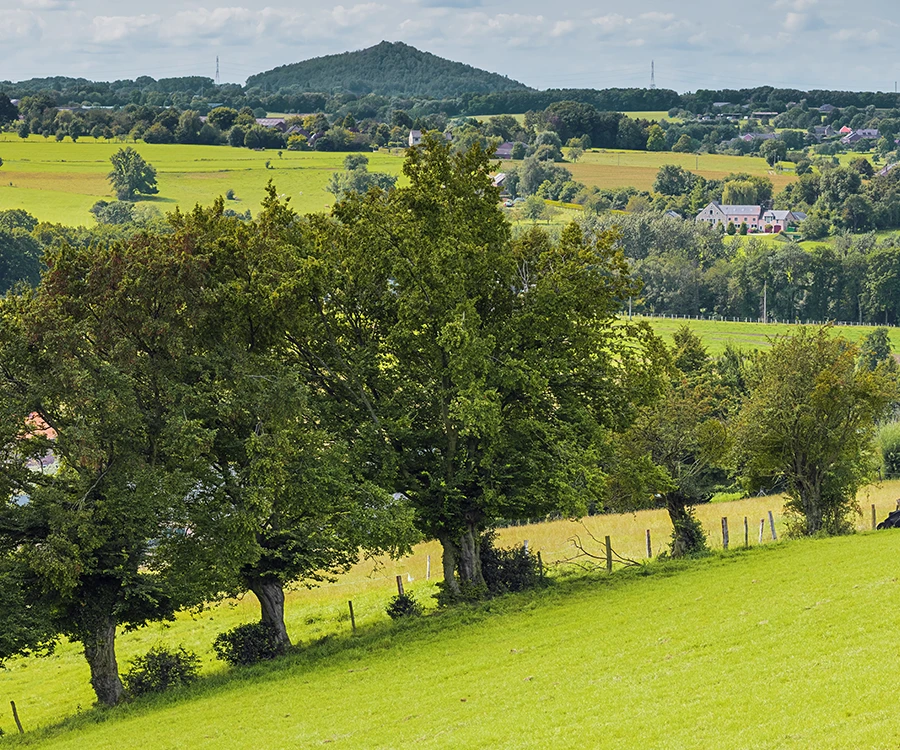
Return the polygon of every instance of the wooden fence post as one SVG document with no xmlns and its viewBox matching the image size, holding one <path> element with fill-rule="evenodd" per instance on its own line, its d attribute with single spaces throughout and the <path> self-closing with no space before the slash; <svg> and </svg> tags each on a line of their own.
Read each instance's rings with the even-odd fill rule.
<svg viewBox="0 0 900 750">
<path fill-rule="evenodd" d="M 354 610 L 352 600 L 348 602 L 349 606 L 349 610 L 351 622 L 352 630 L 355 631 L 356 629 Z"/>
<path fill-rule="evenodd" d="M 606 567 L 608 572 L 612 572 L 612 554 L 611 541 L 610 536 L 605 536 L 606 552 Z"/>
<path fill-rule="evenodd" d="M 18 715 L 17 709 L 14 701 L 11 700 L 10 703 L 14 720 L 20 734 L 24 734 L 24 730 Z"/>
<path fill-rule="evenodd" d="M 765 524 L 765 519 L 761 519 L 760 523 L 759 536 L 759 544 L 763 544 L 763 539 Z"/>
<path fill-rule="evenodd" d="M 871 508 L 872 524 L 872 528 L 874 531 L 877 527 L 876 505 L 872 503 Z"/>
<path fill-rule="evenodd" d="M 426 580 L 430 580 L 431 570 L 431 559 L 430 555 L 427 556 L 426 565 Z"/>
<path fill-rule="evenodd" d="M 727 550 L 729 546 L 729 542 L 728 523 L 727 517 L 722 517 L 721 521 L 722 529 L 723 549 Z"/>
<path fill-rule="evenodd" d="M 404 588 L 401 575 L 396 575 L 396 579 L 398 591 L 398 595 L 402 597 L 405 595 Z"/>
<path fill-rule="evenodd" d="M 545 580 L 544 579 L 544 571 L 541 553 L 539 550 L 537 553 L 537 557 L 539 569 L 539 576 L 541 581 Z"/>
<path fill-rule="evenodd" d="M 646 543 L 647 555 L 648 559 L 652 559 L 653 555 L 652 552 L 651 537 L 651 533 L 648 528 L 646 531 Z"/>
<path fill-rule="evenodd" d="M 770 524 L 772 540 L 777 540 L 777 535 L 775 529 L 774 520 L 773 516 L 772 511 L 768 511 L 768 516 Z"/>
<path fill-rule="evenodd" d="M 744 517 L 745 547 L 749 547 L 749 528 L 748 517 Z"/>
<path fill-rule="evenodd" d="M 523 543 L 524 554 L 527 556 L 529 551 L 529 540 L 525 539 Z"/>
</svg>

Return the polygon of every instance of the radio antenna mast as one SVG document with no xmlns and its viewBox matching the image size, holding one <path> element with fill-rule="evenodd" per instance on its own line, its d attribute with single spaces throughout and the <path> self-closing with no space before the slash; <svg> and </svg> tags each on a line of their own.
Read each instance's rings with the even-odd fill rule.
<svg viewBox="0 0 900 750">
<path fill-rule="evenodd" d="M 215 81 L 216 85 L 220 85 L 220 72 L 219 61 L 219 57 L 217 54 L 216 59 L 216 66 Z"/>
<path fill-rule="evenodd" d="M 656 89 L 655 76 L 655 62 L 653 59 L 651 62 L 651 76 L 650 89 Z"/>
</svg>

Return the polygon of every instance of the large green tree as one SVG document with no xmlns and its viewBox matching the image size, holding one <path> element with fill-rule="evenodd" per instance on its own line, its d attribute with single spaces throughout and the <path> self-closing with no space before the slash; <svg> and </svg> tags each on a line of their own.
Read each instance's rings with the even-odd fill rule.
<svg viewBox="0 0 900 750">
<path fill-rule="evenodd" d="M 18 594 L 30 610 L 40 612 L 42 635 L 64 635 L 83 645 L 98 701 L 113 705 L 124 697 L 115 656 L 116 630 L 170 617 L 178 607 L 197 603 L 220 586 L 211 582 L 217 567 L 203 557 L 204 538 L 185 531 L 192 527 L 190 501 L 204 464 L 197 460 L 207 436 L 185 410 L 192 397 L 187 371 L 192 361 L 188 332 L 200 269 L 164 244 L 143 238 L 132 243 L 80 248 L 65 246 L 51 254 L 50 269 L 34 294 L 7 295 L 0 310 L 0 397 L 4 401 L 3 446 L 3 501 L 0 516 L 0 550 L 6 551 L 3 565 L 22 586 Z M 48 455 L 55 457 L 55 469 L 45 469 Z M 223 551 L 226 540 L 217 537 L 215 547 Z"/>
<path fill-rule="evenodd" d="M 441 139 L 429 139 L 423 148 L 411 151 L 403 168 L 409 184 L 387 194 L 352 196 L 334 208 L 335 222 L 322 222 L 313 247 L 298 246 L 297 266 L 306 269 L 285 304 L 297 315 L 289 333 L 294 361 L 333 412 L 349 426 L 354 442 L 371 444 L 373 471 L 382 472 L 415 505 L 419 529 L 442 543 L 446 590 L 450 596 L 483 588 L 479 557 L 480 532 L 503 519 L 531 518 L 554 512 L 577 514 L 601 492 L 603 479 L 597 447 L 602 433 L 627 421 L 632 403 L 643 395 L 650 372 L 635 366 L 655 340 L 649 333 L 616 324 L 615 313 L 635 288 L 626 264 L 608 234 L 592 243 L 575 224 L 566 229 L 557 243 L 538 230 L 513 243 L 491 183 L 489 153 L 477 148 L 455 155 Z"/>
<path fill-rule="evenodd" d="M 138 194 L 153 195 L 158 193 L 155 170 L 133 147 L 126 147 L 118 151 L 109 158 L 113 168 L 109 174 L 108 178 L 119 200 L 134 200 Z"/>
<path fill-rule="evenodd" d="M 814 329 L 802 327 L 794 334 L 777 338 L 769 351 L 761 355 L 756 368 L 757 378 L 740 413 L 735 431 L 735 462 L 749 490 L 783 484 L 789 498 L 785 507 L 794 520 L 794 530 L 800 534 L 841 533 L 850 528 L 849 517 L 856 507 L 856 492 L 871 475 L 874 467 L 873 446 L 875 423 L 896 397 L 897 386 L 893 371 L 881 364 L 873 370 L 857 367 L 857 347 L 834 335 L 826 328 Z"/>
</svg>

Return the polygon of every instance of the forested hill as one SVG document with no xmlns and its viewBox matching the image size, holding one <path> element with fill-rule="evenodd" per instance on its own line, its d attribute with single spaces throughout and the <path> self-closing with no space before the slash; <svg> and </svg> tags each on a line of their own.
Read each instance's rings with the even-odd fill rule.
<svg viewBox="0 0 900 750">
<path fill-rule="evenodd" d="M 528 90 L 527 86 L 504 76 L 436 56 L 400 42 L 384 42 L 363 50 L 321 57 L 279 67 L 250 77 L 247 81 L 247 89 L 258 87 L 269 91 L 284 90 L 337 93 L 342 92 L 410 97 L 416 96 L 440 99 L 453 97 L 463 93 L 491 93 L 515 90 Z"/>
</svg>

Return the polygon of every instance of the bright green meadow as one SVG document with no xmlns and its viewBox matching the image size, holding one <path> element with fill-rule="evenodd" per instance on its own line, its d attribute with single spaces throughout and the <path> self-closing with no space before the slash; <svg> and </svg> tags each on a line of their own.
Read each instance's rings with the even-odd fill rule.
<svg viewBox="0 0 900 750">
<path fill-rule="evenodd" d="M 209 645 L 216 633 L 259 616 L 252 597 L 120 637 L 120 666 L 155 644 L 184 645 L 204 657 L 203 679 L 193 687 L 106 711 L 92 709 L 86 665 L 75 647 L 63 645 L 53 657 L 14 660 L 0 678 L 0 700 L 16 700 L 28 735 L 18 741 L 8 708 L 0 714 L 5 744 L 86 750 L 141 748 L 401 748 L 887 748 L 900 743 L 894 705 L 898 649 L 893 645 L 900 604 L 896 551 L 900 533 L 887 531 L 834 539 L 772 542 L 766 521 L 763 546 L 758 545 L 759 523 L 773 509 L 781 536 L 780 497 L 764 497 L 701 506 L 697 510 L 715 548 L 721 548 L 720 518 L 730 519 L 732 550 L 689 562 L 655 562 L 604 573 L 586 573 L 569 564 L 551 566 L 552 584 L 546 589 L 437 613 L 406 623 L 391 623 L 383 612 L 396 574 L 403 574 L 408 590 L 432 608 L 433 581 L 424 580 L 428 554 L 439 570 L 436 544 L 422 545 L 405 560 L 361 565 L 333 584 L 289 596 L 287 625 L 298 650 L 269 665 L 229 670 L 211 660 Z M 502 529 L 502 545 L 529 540 L 548 562 L 571 559 L 577 535 L 595 555 L 605 534 L 611 535 L 616 553 L 639 562 L 646 557 L 645 529 L 651 530 L 654 555 L 664 547 L 670 527 L 662 510 Z M 870 527 L 870 503 L 877 504 L 879 519 L 896 504 L 900 481 L 862 492 L 859 529 Z M 359 628 L 350 633 L 347 600 L 353 599 Z M 743 518 L 748 517 L 750 550 L 744 550 Z"/>
<path fill-rule="evenodd" d="M 796 329 L 796 324 L 747 322 L 677 318 L 646 317 L 635 315 L 634 320 L 646 320 L 655 332 L 670 342 L 673 333 L 685 324 L 694 330 L 713 355 L 722 353 L 728 343 L 745 350 L 768 348 L 773 337 L 790 333 Z M 875 326 L 837 325 L 833 327 L 835 334 L 857 343 L 874 330 Z M 892 348 L 895 353 L 900 353 L 900 328 L 890 327 L 888 330 Z"/>
<path fill-rule="evenodd" d="M 276 151 L 257 151 L 221 146 L 128 144 L 84 138 L 75 143 L 32 136 L 23 141 L 13 134 L 0 134 L 0 209 L 23 208 L 42 220 L 72 225 L 89 225 L 94 223 L 88 209 L 99 200 L 114 200 L 107 178 L 111 166 L 108 158 L 120 148 L 131 145 L 157 170 L 159 194 L 139 201 L 165 212 L 179 208 L 189 210 L 198 203 L 206 206 L 232 188 L 238 200 L 227 202 L 228 207 L 240 212 L 250 209 L 256 215 L 267 184 L 271 179 L 281 195 L 289 196 L 294 207 L 302 213 L 327 210 L 333 202 L 333 196 L 324 189 L 332 173 L 341 170 L 346 153 L 296 152 L 284 150 L 280 159 Z M 404 161 L 400 157 L 385 153 L 369 154 L 369 169 L 399 175 Z"/>
</svg>

